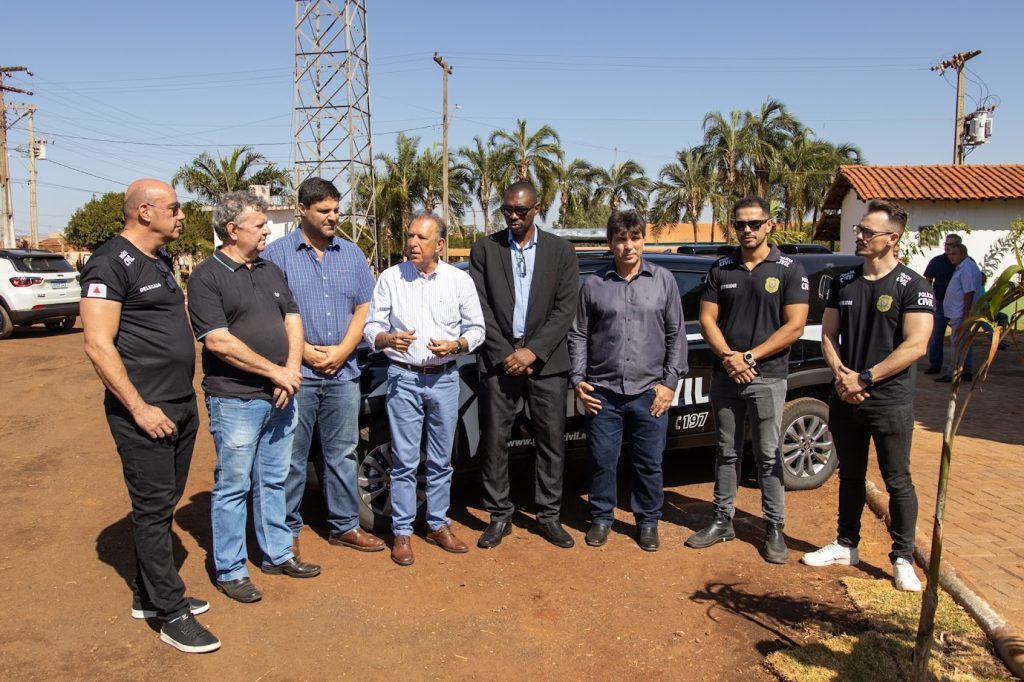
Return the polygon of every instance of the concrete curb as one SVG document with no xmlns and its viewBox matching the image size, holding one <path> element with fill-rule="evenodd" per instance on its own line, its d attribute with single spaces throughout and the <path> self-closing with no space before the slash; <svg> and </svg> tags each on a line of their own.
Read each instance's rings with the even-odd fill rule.
<svg viewBox="0 0 1024 682">
<path fill-rule="evenodd" d="M 966 576 L 959 574 L 951 563 L 944 559 L 939 572 L 939 582 L 941 587 L 974 618 L 993 644 L 999 656 L 1015 676 L 1024 679 L 1024 637 L 1018 629 L 1006 621 L 979 593 L 977 589 Z M 873 512 L 889 526 L 890 522 L 888 511 L 888 495 L 877 488 L 872 481 L 866 481 L 867 502 Z M 914 555 L 918 564 L 926 570 L 931 549 L 929 533 L 926 538 L 919 530 L 916 535 Z"/>
</svg>

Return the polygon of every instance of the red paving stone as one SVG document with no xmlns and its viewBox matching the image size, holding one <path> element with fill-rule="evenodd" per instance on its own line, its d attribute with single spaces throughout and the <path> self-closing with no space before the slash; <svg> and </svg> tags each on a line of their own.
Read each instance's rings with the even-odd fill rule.
<svg viewBox="0 0 1024 682">
<path fill-rule="evenodd" d="M 944 559 L 969 579 L 993 608 L 1020 630 L 1024 630 L 1024 504 L 1021 497 L 1024 492 L 1024 396 L 1024 368 L 1012 348 L 999 352 L 988 379 L 975 390 L 955 441 L 944 521 Z M 923 361 L 919 366 L 915 403 L 916 427 L 913 442 L 912 471 L 919 498 L 918 537 L 931 538 L 944 425 L 950 386 L 932 382 L 933 377 L 922 374 L 926 366 Z M 876 469 L 872 469 L 869 476 L 884 494 L 884 488 Z M 976 350 L 976 360 L 980 359 L 980 345 Z M 967 389 L 961 388 L 961 402 Z"/>
</svg>

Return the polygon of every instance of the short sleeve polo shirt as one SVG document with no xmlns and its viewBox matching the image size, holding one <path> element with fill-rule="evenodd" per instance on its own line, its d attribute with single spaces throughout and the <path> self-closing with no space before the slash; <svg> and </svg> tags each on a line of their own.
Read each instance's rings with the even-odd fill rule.
<svg viewBox="0 0 1024 682">
<path fill-rule="evenodd" d="M 189 281 L 189 313 L 195 337 L 200 341 L 213 331 L 225 329 L 258 354 L 275 364 L 284 365 L 288 357 L 289 348 L 284 319 L 287 315 L 298 315 L 299 311 L 280 269 L 274 264 L 257 257 L 251 268 L 233 261 L 219 250 L 196 267 Z M 268 399 L 272 397 L 274 386 L 270 379 L 236 368 L 203 347 L 202 358 L 204 376 L 202 387 L 208 395 L 249 399 Z"/>
<path fill-rule="evenodd" d="M 195 346 L 188 324 L 183 294 L 173 279 L 170 258 L 162 249 L 155 260 L 143 253 L 124 237 L 117 236 L 100 246 L 88 260 L 81 274 L 82 297 L 115 301 L 122 304 L 119 328 L 114 343 L 132 383 L 147 404 L 192 396 L 195 364 Z"/>
<path fill-rule="evenodd" d="M 749 271 L 742 261 L 739 249 L 715 262 L 708 273 L 701 299 L 719 305 L 718 325 L 730 348 L 740 351 L 747 351 L 761 344 L 783 325 L 783 306 L 809 303 L 809 281 L 802 264 L 783 254 L 773 244 L 767 257 Z M 773 355 L 757 361 L 758 374 L 765 378 L 786 378 L 788 374 L 789 347 Z M 715 358 L 712 371 L 725 374 L 721 358 Z"/>
<path fill-rule="evenodd" d="M 905 313 L 915 311 L 935 313 L 935 299 L 933 290 L 925 279 L 906 266 L 899 264 L 889 273 L 876 281 L 863 278 L 863 265 L 842 273 L 830 283 L 826 306 L 838 310 L 840 321 L 840 356 L 844 365 L 857 372 L 870 368 L 888 356 L 904 339 L 903 323 Z M 869 390 L 869 403 L 881 405 L 908 403 L 912 401 L 916 365 L 912 364 L 901 372 L 876 383 Z"/>
</svg>

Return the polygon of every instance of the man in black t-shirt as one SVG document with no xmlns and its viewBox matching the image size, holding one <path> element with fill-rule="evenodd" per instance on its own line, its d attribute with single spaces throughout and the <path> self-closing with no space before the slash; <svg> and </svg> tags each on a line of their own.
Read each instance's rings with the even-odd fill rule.
<svg viewBox="0 0 1024 682">
<path fill-rule="evenodd" d="M 933 329 L 928 348 L 929 367 L 925 370 L 925 374 L 937 374 L 941 372 L 943 363 L 943 350 L 945 333 L 950 321 L 944 314 L 943 305 L 945 294 L 956 268 L 950 259 L 950 252 L 953 247 L 962 243 L 962 239 L 958 234 L 950 233 L 945 236 L 944 243 L 944 252 L 930 260 L 923 274 L 924 278 L 933 286 L 936 302 Z"/>
<path fill-rule="evenodd" d="M 822 344 L 824 356 L 834 374 L 835 392 L 831 398 L 829 424 L 839 461 L 839 507 L 837 540 L 804 556 L 801 562 L 813 566 L 857 564 L 861 514 L 864 506 L 869 440 L 874 441 L 881 473 L 889 495 L 894 583 L 899 590 L 920 591 L 921 583 L 914 571 L 912 558 L 917 512 L 917 498 L 910 471 L 911 436 L 914 427 L 913 408 L 914 363 L 926 353 L 936 304 L 932 287 L 919 275 L 900 263 L 893 252 L 906 226 L 907 213 L 895 203 L 872 200 L 859 224 L 854 226 L 857 254 L 864 257 L 864 264 L 842 274 L 831 283 L 823 321 Z"/>
<path fill-rule="evenodd" d="M 224 245 L 196 267 L 189 281 L 189 313 L 196 338 L 203 343 L 203 384 L 217 456 L 211 504 L 214 562 L 218 589 L 232 599 L 249 604 L 263 598 L 248 576 L 246 542 L 247 498 L 252 490 L 254 527 L 263 555 L 261 570 L 269 574 L 311 579 L 320 573 L 320 566 L 302 561 L 292 552 L 292 534 L 286 523 L 285 483 L 298 416 L 293 397 L 299 389 L 304 336 L 299 311 L 279 267 L 259 257 L 269 233 L 265 201 L 248 191 L 236 191 L 219 196 L 212 215 L 213 228 Z"/>
<path fill-rule="evenodd" d="M 163 619 L 160 639 L 189 654 L 212 651 L 220 647 L 220 641 L 193 617 L 209 609 L 207 601 L 187 597 L 173 557 L 171 531 L 172 515 L 185 487 L 198 426 L 198 418 L 193 384 L 195 349 L 185 312 L 184 298 L 171 273 L 171 260 L 162 247 L 179 237 L 184 216 L 172 186 L 157 180 L 139 180 L 127 187 L 124 204 L 125 225 L 122 233 L 96 249 L 81 273 L 82 295 L 80 310 L 84 328 L 85 351 L 106 388 L 104 403 L 107 420 L 120 457 L 131 502 L 137 573 L 133 587 L 132 617 Z"/>
<path fill-rule="evenodd" d="M 716 356 L 711 379 L 711 400 L 715 414 L 717 438 L 714 502 L 715 515 L 711 524 L 686 540 L 688 547 L 703 548 L 735 538 L 732 521 L 746 424 L 748 415 L 762 496 L 762 510 L 767 526 L 761 555 L 770 563 L 785 563 L 789 555 L 784 540 L 784 499 L 783 466 L 779 447 L 781 422 L 787 388 L 789 348 L 802 335 L 809 308 L 809 281 L 801 264 L 785 255 L 767 241 L 773 226 L 767 201 L 759 197 L 747 197 L 733 205 L 733 224 L 740 245 L 731 255 L 718 260 L 709 270 L 702 298 L 700 317 L 702 334 Z"/>
</svg>

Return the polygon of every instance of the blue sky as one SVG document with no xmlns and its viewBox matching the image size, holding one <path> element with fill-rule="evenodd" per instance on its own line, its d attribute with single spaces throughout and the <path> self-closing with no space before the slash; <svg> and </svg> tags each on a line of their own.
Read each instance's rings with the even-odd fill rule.
<svg viewBox="0 0 1024 682">
<path fill-rule="evenodd" d="M 968 163 L 1024 163 L 1024 91 L 1020 85 L 1024 63 L 1019 34 L 1024 4 L 1016 0 L 970 4 L 945 0 L 833 2 L 532 2 L 368 0 L 374 153 L 392 150 L 397 130 L 410 129 L 427 144 L 440 141 L 440 70 L 430 58 L 438 50 L 453 64 L 448 102 L 454 110 L 449 141 L 453 149 L 525 117 L 531 130 L 546 122 L 559 132 L 567 153 L 604 166 L 632 157 L 654 175 L 681 148 L 701 141 L 701 120 L 708 111 L 756 108 L 767 97 L 777 98 L 822 138 L 858 144 L 870 164 L 949 163 L 952 153 L 953 77 L 934 74 L 927 67 L 958 51 L 981 49 L 968 74 L 1000 99 L 991 142 L 970 154 Z M 7 102 L 35 102 L 37 135 L 51 141 L 47 161 L 38 162 L 40 235 L 62 230 L 69 215 L 94 193 L 114 191 L 138 176 L 167 178 L 202 150 L 226 153 L 232 145 L 250 144 L 278 164 L 290 165 L 294 3 L 285 1 L 141 3 L 80 3 L 64 0 L 42 9 L 30 3 L 6 3 L 1 11 L 0 65 L 27 65 L 37 76 L 11 79 L 8 84 L 36 91 L 33 98 L 7 94 Z M 27 159 L 14 153 L 11 160 L 17 233 L 28 233 Z M 23 121 L 9 131 L 9 145 L 25 144 Z M 972 111 L 982 88 L 969 81 L 966 108 Z"/>
</svg>

